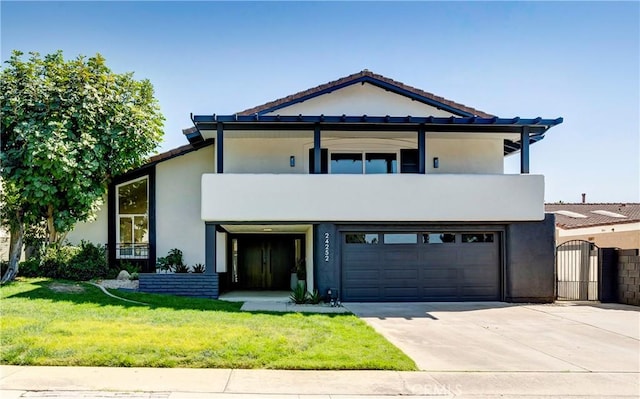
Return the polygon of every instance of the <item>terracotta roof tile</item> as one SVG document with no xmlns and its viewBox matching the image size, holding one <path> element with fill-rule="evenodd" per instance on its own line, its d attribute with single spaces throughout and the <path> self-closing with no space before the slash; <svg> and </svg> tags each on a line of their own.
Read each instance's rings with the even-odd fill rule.
<svg viewBox="0 0 640 399">
<path fill-rule="evenodd" d="M 354 80 L 367 76 L 401 88 L 415 94 L 472 114 L 479 117 L 490 118 L 495 116 L 484 112 L 450 100 L 405 84 L 375 73 L 365 69 L 365 70 L 315 87 L 264 104 L 237 113 L 240 115 L 251 115 L 299 99 L 342 84 Z"/>
<path fill-rule="evenodd" d="M 571 203 L 569 204 L 545 204 L 545 209 L 547 213 L 555 213 L 556 222 L 556 226 L 566 229 L 572 229 L 586 227 L 628 223 L 640 222 L 640 203 Z M 576 218 L 556 213 L 559 211 L 565 211 L 577 213 L 586 216 L 585 218 Z M 626 216 L 625 218 L 615 217 L 594 213 L 594 211 L 605 211 Z"/>
</svg>

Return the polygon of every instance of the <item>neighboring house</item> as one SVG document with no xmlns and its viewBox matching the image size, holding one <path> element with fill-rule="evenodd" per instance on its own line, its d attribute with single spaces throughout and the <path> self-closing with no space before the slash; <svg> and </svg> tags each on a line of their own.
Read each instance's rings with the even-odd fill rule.
<svg viewBox="0 0 640 399">
<path fill-rule="evenodd" d="M 226 290 L 289 290 L 291 271 L 300 263 L 306 270 L 307 286 L 324 294 L 330 289 L 344 301 L 554 301 L 554 219 L 544 211 L 544 177 L 529 173 L 529 145 L 543 139 L 547 129 L 561 123 L 563 119 L 523 118 L 499 118 L 365 70 L 361 72 L 233 115 L 192 115 L 193 127 L 184 132 L 190 144 L 152 158 L 147 165 L 118 178 L 110 188 L 106 203 L 95 222 L 79 225 L 68 237 L 108 243 L 111 259 L 149 262 L 140 279 L 140 290 L 213 297 Z M 155 259 L 173 248 L 182 249 L 187 264 L 205 263 L 205 274 L 155 274 Z M 519 151 L 522 174 L 504 175 L 503 157 Z"/>
<path fill-rule="evenodd" d="M 573 240 L 581 240 L 588 241 L 602 248 L 606 247 L 626 249 L 640 249 L 640 203 L 574 203 L 562 204 L 545 204 L 546 212 L 555 214 L 556 224 L 556 245 Z"/>
<path fill-rule="evenodd" d="M 10 235 L 8 231 L 3 227 L 0 227 L 0 262 L 3 261 L 8 261 L 9 257 L 10 247 Z"/>
</svg>

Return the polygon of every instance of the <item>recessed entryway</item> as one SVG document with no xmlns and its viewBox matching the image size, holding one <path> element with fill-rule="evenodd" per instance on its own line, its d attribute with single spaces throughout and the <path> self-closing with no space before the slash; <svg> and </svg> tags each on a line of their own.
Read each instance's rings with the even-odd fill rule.
<svg viewBox="0 0 640 399">
<path fill-rule="evenodd" d="M 305 236 L 301 234 L 231 234 L 227 241 L 227 272 L 221 275 L 221 287 L 223 291 L 236 290 L 262 290 L 289 291 L 291 284 L 291 272 L 296 270 L 296 265 L 305 259 Z"/>
</svg>

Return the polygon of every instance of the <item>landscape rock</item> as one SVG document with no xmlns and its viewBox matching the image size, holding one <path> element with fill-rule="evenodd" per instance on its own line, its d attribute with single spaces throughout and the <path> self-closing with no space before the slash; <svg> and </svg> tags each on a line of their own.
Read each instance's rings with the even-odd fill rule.
<svg viewBox="0 0 640 399">
<path fill-rule="evenodd" d="M 118 275 L 116 279 L 119 280 L 130 280 L 130 274 L 125 270 L 121 270 Z"/>
</svg>

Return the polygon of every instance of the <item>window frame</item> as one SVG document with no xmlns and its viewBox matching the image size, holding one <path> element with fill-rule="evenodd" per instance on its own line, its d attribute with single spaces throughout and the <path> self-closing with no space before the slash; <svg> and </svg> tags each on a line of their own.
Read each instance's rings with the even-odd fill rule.
<svg viewBox="0 0 640 399">
<path fill-rule="evenodd" d="M 125 181 L 114 186 L 115 218 L 115 240 L 117 247 L 115 253 L 116 259 L 147 259 L 149 255 L 148 251 L 150 243 L 149 241 L 150 231 L 150 220 L 149 216 L 150 212 L 150 178 L 148 174 L 137 178 Z M 120 187 L 132 184 L 146 179 L 146 212 L 143 214 L 138 213 L 134 214 L 120 214 Z M 137 217 L 142 217 L 146 219 L 147 231 L 147 239 L 143 242 L 135 243 L 135 221 Z M 132 228 L 131 233 L 133 242 L 121 242 L 121 218 L 126 218 L 130 219 Z"/>
<path fill-rule="evenodd" d="M 466 231 L 467 232 L 460 232 L 460 240 L 462 244 L 491 244 L 495 243 L 497 239 L 496 234 L 495 232 L 487 231 L 470 232 Z M 464 236 L 467 235 L 480 235 L 485 236 L 482 240 L 478 241 L 465 241 Z M 486 239 L 487 235 L 492 237 L 490 241 L 486 241 Z"/>
<path fill-rule="evenodd" d="M 424 231 L 420 233 L 420 240 L 422 245 L 445 245 L 454 244 L 458 243 L 459 232 L 453 231 Z M 429 242 L 431 241 L 425 242 L 424 237 L 431 235 L 453 235 L 453 241 Z"/>
<path fill-rule="evenodd" d="M 419 244 L 419 233 L 415 232 L 382 232 L 382 243 L 385 245 L 415 245 Z M 401 236 L 409 237 L 413 237 L 416 241 L 406 242 L 399 242 L 387 241 L 387 237 L 392 238 L 392 237 L 401 238 Z"/>
<path fill-rule="evenodd" d="M 366 170 L 366 161 L 367 163 L 366 154 L 391 154 L 395 155 L 396 167 L 395 173 L 385 173 L 388 174 L 401 174 L 401 166 L 400 149 L 390 150 L 380 149 L 358 150 L 341 149 L 339 150 L 329 150 L 327 158 L 328 167 L 327 170 L 328 174 L 335 174 L 332 170 L 332 154 L 360 154 L 361 158 L 361 171 L 360 175 L 367 175 Z M 359 175 L 355 173 L 351 175 Z"/>
<path fill-rule="evenodd" d="M 356 231 L 354 232 L 344 232 L 344 245 L 379 245 L 381 240 L 380 239 L 380 234 L 377 232 Z M 348 235 L 358 235 L 363 233 L 365 242 L 348 242 Z M 375 239 L 371 241 L 372 242 L 367 241 L 367 236 L 375 236 Z"/>
</svg>

